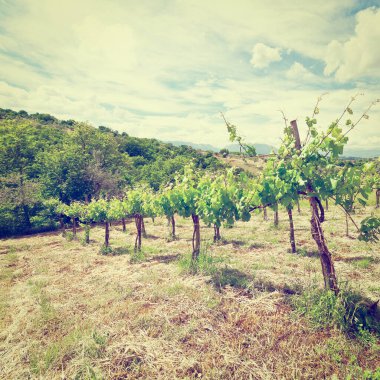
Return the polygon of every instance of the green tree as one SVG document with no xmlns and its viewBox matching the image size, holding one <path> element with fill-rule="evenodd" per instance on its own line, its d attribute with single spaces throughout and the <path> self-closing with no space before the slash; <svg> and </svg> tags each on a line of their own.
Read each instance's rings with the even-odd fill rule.
<svg viewBox="0 0 380 380">
<path fill-rule="evenodd" d="M 173 199 L 175 199 L 176 208 L 179 215 L 186 218 L 191 216 L 193 222 L 192 253 L 192 260 L 198 260 L 200 252 L 201 245 L 200 222 L 198 205 L 197 203 L 202 191 L 199 186 L 200 178 L 200 173 L 195 170 L 194 165 L 190 165 L 185 167 L 184 174 L 180 181 L 178 179 L 176 185 L 173 189 Z"/>
</svg>

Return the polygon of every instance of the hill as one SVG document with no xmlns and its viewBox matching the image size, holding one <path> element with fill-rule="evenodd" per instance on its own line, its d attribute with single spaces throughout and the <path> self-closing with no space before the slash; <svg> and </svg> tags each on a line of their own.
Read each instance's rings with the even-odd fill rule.
<svg viewBox="0 0 380 380">
<path fill-rule="evenodd" d="M 272 153 L 273 151 L 275 152 L 278 150 L 274 147 L 266 144 L 248 144 L 254 146 L 258 155 L 266 155 Z M 237 144 L 230 144 L 225 147 L 231 152 L 240 152 L 240 146 Z"/>
<path fill-rule="evenodd" d="M 126 188 L 146 185 L 156 190 L 172 181 L 176 175 L 181 174 L 185 165 L 193 162 L 197 168 L 217 170 L 223 166 L 211 153 L 205 154 L 187 146 L 178 147 L 155 139 L 139 138 L 120 133 L 104 126 L 94 127 L 86 123 L 80 123 L 73 120 L 60 120 L 48 114 L 29 114 L 24 111 L 0 110 L 0 236 L 54 228 L 56 221 L 52 216 L 48 200 L 54 199 L 67 203 L 77 200 L 88 200 L 92 198 L 118 196 L 124 192 Z"/>
</svg>

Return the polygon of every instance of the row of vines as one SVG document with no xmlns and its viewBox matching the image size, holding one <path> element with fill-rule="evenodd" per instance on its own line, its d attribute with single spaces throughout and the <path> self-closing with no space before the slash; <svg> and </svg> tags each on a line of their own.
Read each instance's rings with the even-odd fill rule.
<svg viewBox="0 0 380 380">
<path fill-rule="evenodd" d="M 171 238 L 176 239 L 175 214 L 187 219 L 191 217 L 193 222 L 192 259 L 197 260 L 200 252 L 201 238 L 200 222 L 214 227 L 214 241 L 221 240 L 220 227 L 225 223 L 231 225 L 238 221 L 249 221 L 253 213 L 271 207 L 277 213 L 279 205 L 286 209 L 289 217 L 289 236 L 292 253 L 296 253 L 296 245 L 292 214 L 301 197 L 309 201 L 311 213 L 310 224 L 311 234 L 318 248 L 324 280 L 326 288 L 338 293 L 339 288 L 332 258 L 323 233 L 323 223 L 325 219 L 324 205 L 329 200 L 341 208 L 355 225 L 359 233 L 359 239 L 367 241 L 377 241 L 380 230 L 380 219 L 373 215 L 366 217 L 358 227 L 351 216 L 356 203 L 365 207 L 371 192 L 380 188 L 379 171 L 379 161 L 368 162 L 358 165 L 350 163 L 343 163 L 339 156 L 343 153 L 343 149 L 348 140 L 347 134 L 363 119 L 368 119 L 367 113 L 374 103 L 355 121 L 350 120 L 354 112 L 350 107 L 355 98 L 352 98 L 340 117 L 325 129 L 318 126 L 316 116 L 319 112 L 319 99 L 314 109 L 312 117 L 306 119 L 306 136 L 302 142 L 296 121 L 292 121 L 289 126 L 286 117 L 282 144 L 278 152 L 269 158 L 262 172 L 256 178 L 232 169 L 217 173 L 198 171 L 191 165 L 185 168 L 184 175 L 177 178 L 160 191 L 154 193 L 149 187 L 139 187 L 128 190 L 123 198 L 99 199 L 86 203 L 74 202 L 69 205 L 55 203 L 56 215 L 71 217 L 74 235 L 77 218 L 83 223 L 86 233 L 86 240 L 89 241 L 90 226 L 91 222 L 102 222 L 105 226 L 105 236 L 104 247 L 109 248 L 109 226 L 111 222 L 121 220 L 125 229 L 125 218 L 134 218 L 136 228 L 135 251 L 140 251 L 144 232 L 144 218 L 149 217 L 166 216 L 170 229 Z M 231 141 L 237 141 L 244 150 L 244 145 L 236 127 L 225 120 Z"/>
</svg>

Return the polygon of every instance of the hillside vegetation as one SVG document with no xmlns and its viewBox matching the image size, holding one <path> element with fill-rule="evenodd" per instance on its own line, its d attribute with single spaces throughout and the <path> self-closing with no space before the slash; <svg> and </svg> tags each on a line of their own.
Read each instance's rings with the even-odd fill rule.
<svg viewBox="0 0 380 380">
<path fill-rule="evenodd" d="M 73 120 L 61 121 L 48 114 L 29 114 L 24 111 L 17 112 L 0 108 L 0 236 L 4 236 L 53 229 L 58 225 L 48 200 L 55 199 L 68 204 L 73 201 L 82 201 L 105 196 L 109 197 L 122 195 L 127 187 L 132 187 L 139 183 L 145 183 L 155 190 L 166 185 L 173 180 L 175 174 L 182 174 L 184 165 L 194 161 L 196 167 L 203 169 L 207 168 L 216 169 L 221 167 L 221 163 L 210 154 L 202 154 L 187 146 L 178 147 L 163 143 L 158 140 L 132 137 L 125 133 L 119 133 L 103 126 L 95 128 L 86 123 L 78 123 Z"/>
</svg>

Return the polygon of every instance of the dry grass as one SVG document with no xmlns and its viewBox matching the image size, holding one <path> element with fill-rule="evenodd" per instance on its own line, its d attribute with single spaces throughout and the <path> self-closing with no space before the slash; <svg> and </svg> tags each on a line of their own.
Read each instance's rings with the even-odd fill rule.
<svg viewBox="0 0 380 380">
<path fill-rule="evenodd" d="M 189 220 L 178 220 L 178 240 L 167 242 L 167 228 L 164 220 L 145 221 L 149 238 L 143 240 L 143 253 L 132 260 L 133 224 L 128 224 L 126 235 L 117 224 L 111 228 L 111 244 L 119 255 L 99 256 L 99 247 L 104 239 L 101 225 L 91 230 L 91 245 L 84 246 L 78 241 L 69 242 L 56 232 L 0 241 L 0 325 L 0 378 L 9 379 L 233 379 L 317 379 L 333 377 L 361 379 L 366 369 L 373 371 L 380 365 L 378 344 L 364 345 L 358 340 L 348 338 L 336 329 L 315 330 L 303 319 L 294 315 L 288 301 L 289 293 L 298 292 L 315 281 L 321 285 L 320 264 L 310 237 L 307 206 L 304 202 L 301 215 L 295 214 L 296 235 L 300 251 L 299 256 L 288 253 L 289 247 L 286 214 L 281 211 L 279 229 L 256 214 L 250 223 L 240 223 L 232 229 L 222 229 L 224 242 L 212 245 L 212 228 L 202 227 L 203 244 L 211 255 L 223 258 L 216 273 L 209 275 L 190 275 L 183 272 L 178 258 L 191 250 L 191 224 Z M 380 298 L 380 245 L 369 245 L 345 236 L 345 227 L 342 213 L 333 207 L 327 214 L 326 235 L 335 259 L 340 282 L 347 281 L 364 295 L 374 300 Z M 358 220 L 364 215 L 355 215 Z"/>
<path fill-rule="evenodd" d="M 226 157 L 224 157 L 220 154 L 215 153 L 214 156 L 223 163 L 227 165 L 227 167 L 233 167 L 240 168 L 247 172 L 257 175 L 262 171 L 265 166 L 266 160 L 266 156 L 246 157 L 240 155 L 234 154 L 230 154 Z"/>
</svg>

